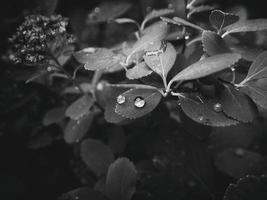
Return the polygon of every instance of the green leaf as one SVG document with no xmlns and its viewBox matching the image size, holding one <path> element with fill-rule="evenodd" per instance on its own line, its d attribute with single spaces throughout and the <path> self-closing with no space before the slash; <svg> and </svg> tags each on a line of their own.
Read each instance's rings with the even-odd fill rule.
<svg viewBox="0 0 267 200">
<path fill-rule="evenodd" d="M 225 31 L 223 35 L 221 36 L 223 37 L 231 33 L 249 32 L 251 32 L 267 30 L 267 19 L 251 19 L 253 20 L 249 20 L 239 21 L 235 23 L 225 27 L 223 30 Z"/>
<path fill-rule="evenodd" d="M 243 177 L 248 174 L 255 174 L 262 173 L 263 167 L 264 158 L 259 154 L 245 149 L 239 148 L 229 148 L 217 155 L 216 159 L 215 160 L 215 166 L 221 171 L 235 178 L 239 178 Z"/>
<path fill-rule="evenodd" d="M 112 2 L 106 1 L 102 3 L 88 14 L 87 24 L 93 24 L 97 23 L 106 22 L 110 20 L 114 19 L 120 16 L 129 10 L 131 6 L 131 4 L 127 2 L 118 2 L 120 1 Z"/>
<path fill-rule="evenodd" d="M 83 116 L 89 113 L 90 112 L 90 108 L 93 106 L 95 101 L 93 97 L 88 95 L 84 95 L 70 105 L 66 110 L 65 114 L 68 118 L 69 117 L 74 120 L 78 120 L 79 119 Z"/>
<path fill-rule="evenodd" d="M 78 142 L 85 136 L 91 125 L 94 117 L 94 113 L 90 113 L 83 116 L 77 120 L 70 119 L 64 131 L 64 138 L 65 142 L 70 144 Z"/>
<path fill-rule="evenodd" d="M 106 173 L 110 164 L 114 161 L 114 156 L 109 147 L 102 143 L 101 141 L 93 139 L 87 139 L 82 142 L 81 147 L 81 157 L 83 161 L 84 161 L 89 169 L 95 173 L 98 177 Z"/>
<path fill-rule="evenodd" d="M 264 175 L 257 177 L 252 175 L 248 175 L 244 177 L 243 177 L 238 180 L 236 184 L 230 184 L 226 190 L 223 200 L 248 200 L 252 199 L 257 200 L 263 200 L 267 199 L 267 189 L 266 191 L 267 185 L 267 177 Z"/>
<path fill-rule="evenodd" d="M 118 65 L 122 62 L 124 61 L 124 57 L 122 55 L 118 54 L 118 55 L 114 53 L 110 50 L 105 48 L 94 48 L 90 47 L 85 49 L 84 49 L 74 53 L 74 56 L 78 62 L 85 64 L 84 67 L 88 70 L 98 70 L 109 69 Z"/>
<path fill-rule="evenodd" d="M 218 103 L 213 100 L 209 100 L 204 98 L 204 97 L 196 95 L 188 95 L 182 94 L 179 98 L 179 102 L 183 111 L 188 117 L 197 122 L 205 125 L 218 127 L 222 126 L 223 127 L 237 124 L 239 122 L 238 121 L 228 118 L 222 111 L 215 108 L 215 107 Z"/>
<path fill-rule="evenodd" d="M 133 163 L 131 162 L 126 158 L 120 158 L 113 162 L 109 167 L 106 179 L 105 193 L 107 197 L 111 200 L 130 200 L 135 192 L 135 187 L 137 176 L 137 172 Z"/>
<path fill-rule="evenodd" d="M 58 200 L 90 200 L 88 199 L 95 200 L 107 200 L 107 198 L 100 192 L 92 189 L 88 187 L 83 187 L 75 189 L 63 194 Z"/>
<path fill-rule="evenodd" d="M 225 85 L 225 88 L 221 94 L 219 102 L 222 104 L 223 112 L 228 116 L 239 121 L 246 122 L 252 122 L 256 114 L 256 110 L 250 99 L 245 95 L 242 92 L 238 91 L 231 86 L 229 86 Z"/>
<path fill-rule="evenodd" d="M 123 117 L 130 119 L 135 119 L 143 116 L 154 110 L 159 103 L 161 99 L 162 95 L 157 90 L 153 89 L 131 89 L 121 94 L 117 97 L 117 103 L 116 105 L 115 112 Z M 121 96 L 124 100 L 125 99 L 123 103 L 120 103 L 118 100 Z"/>
<path fill-rule="evenodd" d="M 226 53 L 230 53 L 231 51 L 230 49 L 224 41 L 219 35 L 214 32 L 210 31 L 203 31 L 202 36 L 202 40 L 203 48 L 206 53 L 211 56 L 218 54 Z"/>
<path fill-rule="evenodd" d="M 180 81 L 191 80 L 201 78 L 207 76 L 225 69 L 230 67 L 236 63 L 242 57 L 238 54 L 234 53 L 227 53 L 223 54 L 220 54 L 209 57 L 201 60 L 189 66 L 183 70 L 174 77 L 172 79 L 170 82 L 175 82 Z"/>
<path fill-rule="evenodd" d="M 144 35 L 134 44 L 132 48 L 128 49 L 127 52 L 125 52 L 128 56 L 127 60 L 129 60 L 134 53 L 144 50 L 146 50 L 147 47 L 157 41 L 159 41 L 163 40 L 166 36 L 168 32 L 168 27 L 167 23 L 161 21 L 156 23 L 155 23 L 146 28 L 143 32 Z"/>
<path fill-rule="evenodd" d="M 126 72 L 126 77 L 131 80 L 135 79 L 139 79 L 146 76 L 150 75 L 153 71 L 147 66 L 145 62 L 140 62 L 142 63 L 139 63 L 132 68 L 128 69 Z"/>
<path fill-rule="evenodd" d="M 235 14 L 222 12 L 221 10 L 215 10 L 213 11 L 212 11 L 209 17 L 210 22 L 213 27 L 219 32 L 227 26 L 232 24 L 238 21 L 239 19 L 240 18 L 236 15 Z"/>
<path fill-rule="evenodd" d="M 57 107 L 50 110 L 46 113 L 44 117 L 42 122 L 44 126 L 48 126 L 55 123 L 60 123 L 65 117 L 65 107 L 61 106 L 63 107 Z"/>
<path fill-rule="evenodd" d="M 175 62 L 177 53 L 175 49 L 171 43 L 164 44 L 162 44 L 167 46 L 163 47 L 163 48 L 156 43 L 152 45 L 150 45 L 147 49 L 147 51 L 144 57 L 145 62 L 151 69 L 162 77 L 166 79 L 167 76 L 169 71 L 170 71 L 173 66 Z M 154 53 L 155 51 L 155 55 Z"/>
</svg>

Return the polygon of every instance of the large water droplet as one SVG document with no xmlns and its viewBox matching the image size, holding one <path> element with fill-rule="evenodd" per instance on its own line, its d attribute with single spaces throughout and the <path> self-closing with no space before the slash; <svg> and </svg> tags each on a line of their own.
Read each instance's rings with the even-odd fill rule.
<svg viewBox="0 0 267 200">
<path fill-rule="evenodd" d="M 134 102 L 134 105 L 138 108 L 143 108 L 144 107 L 146 102 L 145 101 L 142 97 L 137 97 Z"/>
<path fill-rule="evenodd" d="M 219 103 L 215 103 L 217 104 L 214 104 L 213 108 L 215 112 L 221 112 L 222 110 L 222 105 Z"/>
<path fill-rule="evenodd" d="M 121 104 L 125 103 L 126 99 L 125 96 L 119 95 L 117 98 L 117 103 L 121 105 Z"/>
</svg>

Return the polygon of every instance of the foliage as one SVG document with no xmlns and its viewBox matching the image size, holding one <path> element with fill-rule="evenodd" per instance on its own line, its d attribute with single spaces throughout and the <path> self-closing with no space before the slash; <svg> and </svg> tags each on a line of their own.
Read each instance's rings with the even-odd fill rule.
<svg viewBox="0 0 267 200">
<path fill-rule="evenodd" d="M 58 101 L 42 112 L 38 126 L 29 138 L 28 148 L 41 149 L 63 140 L 71 149 L 75 167 L 74 173 L 80 178 L 80 187 L 63 194 L 58 199 L 102 199 L 119 200 L 142 199 L 246 199 L 246 194 L 253 198 L 252 192 L 263 192 L 266 185 L 265 176 L 259 176 L 266 173 L 266 150 L 261 141 L 265 141 L 267 98 L 267 45 L 260 42 L 267 30 L 267 19 L 245 19 L 237 13 L 225 12 L 218 9 L 218 5 L 201 0 L 186 1 L 185 9 L 181 11 L 172 6 L 154 10 L 144 15 L 142 22 L 133 15 L 135 6 L 129 2 L 119 1 L 114 2 L 104 1 L 97 7 L 88 11 L 82 25 L 73 19 L 70 20 L 72 30 L 68 25 L 68 19 L 53 13 L 58 2 L 50 2 L 52 7 L 40 14 L 28 15 L 9 41 L 9 49 L 3 58 L 5 62 L 17 69 L 24 69 L 30 73 L 19 78 L 30 85 L 35 84 L 52 92 Z M 99 29 L 96 34 L 100 42 L 97 44 L 88 42 L 82 35 L 93 36 L 88 30 Z M 32 97 L 23 104 L 4 108 L 5 113 L 10 113 L 31 101 Z M 126 37 L 121 36 L 113 37 L 116 29 L 123 30 Z M 45 131 L 51 127 L 61 134 L 53 135 Z M 222 177 L 226 180 L 223 186 L 214 185 Z M 240 179 L 235 186 L 228 184 L 235 179 Z M 102 32 L 111 34 L 105 37 Z M 223 198 L 224 189 L 228 186 Z"/>
</svg>

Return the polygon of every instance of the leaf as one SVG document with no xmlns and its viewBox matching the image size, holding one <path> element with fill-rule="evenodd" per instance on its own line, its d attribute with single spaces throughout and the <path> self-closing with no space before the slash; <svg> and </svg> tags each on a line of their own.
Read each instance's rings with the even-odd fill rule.
<svg viewBox="0 0 267 200">
<path fill-rule="evenodd" d="M 247 75 L 244 81 L 242 81 L 243 84 L 250 81 L 260 79 L 267 78 L 267 51 L 265 51 L 259 55 L 254 61 L 250 67 Z"/>
<path fill-rule="evenodd" d="M 237 15 L 229 13 L 226 13 L 219 10 L 216 10 L 212 11 L 209 17 L 210 22 L 214 28 L 220 32 L 223 28 L 236 22 L 240 19 L 239 18 Z"/>
<path fill-rule="evenodd" d="M 174 13 L 175 10 L 173 9 L 161 9 L 159 10 L 153 10 L 145 16 L 145 18 L 143 22 L 144 25 L 146 22 L 158 17 L 171 14 Z"/>
<path fill-rule="evenodd" d="M 126 121 L 127 119 L 117 114 L 115 111 L 117 99 L 117 96 L 122 93 L 129 89 L 127 88 L 122 88 L 109 85 L 105 84 L 107 85 L 104 85 L 102 90 L 100 92 L 99 90 L 97 91 L 98 95 L 98 100 L 102 101 L 103 107 L 104 105 L 105 111 L 104 116 L 106 121 L 110 123 L 114 123 L 117 124 Z"/>
<path fill-rule="evenodd" d="M 267 19 L 253 19 L 251 20 L 247 20 L 239 21 L 235 23 L 225 27 L 223 30 L 225 31 L 223 35 L 221 36 L 223 37 L 231 33 L 249 32 L 251 32 L 267 30 Z"/>
<path fill-rule="evenodd" d="M 172 19 L 167 18 L 165 17 L 161 17 L 161 20 L 165 22 L 174 24 L 180 26 L 182 26 L 191 27 L 201 31 L 205 30 L 204 29 L 197 25 L 193 24 L 190 22 L 183 19 L 179 17 L 175 17 Z"/>
<path fill-rule="evenodd" d="M 252 199 L 257 200 L 263 200 L 267 199 L 267 189 L 266 191 L 267 185 L 267 177 L 264 175 L 257 177 L 252 175 L 248 175 L 244 177 L 239 179 L 236 184 L 231 184 L 227 187 L 223 200 L 248 200 Z"/>
<path fill-rule="evenodd" d="M 219 102 L 222 104 L 223 112 L 228 116 L 239 121 L 245 122 L 252 122 L 256 115 L 256 109 L 249 98 L 241 92 L 234 89 L 233 87 L 225 85 L 225 88 L 221 94 Z"/>
<path fill-rule="evenodd" d="M 240 88 L 240 92 L 241 91 L 247 94 L 255 103 L 263 108 L 267 109 L 267 80 L 265 77 L 264 79 L 256 80 L 247 82 L 245 85 Z"/>
<path fill-rule="evenodd" d="M 128 57 L 127 59 L 129 60 L 131 56 L 135 53 L 146 49 L 150 44 L 154 42 L 163 40 L 166 36 L 168 32 L 168 27 L 167 23 L 161 21 L 156 23 L 155 23 L 146 28 L 143 32 L 144 34 L 133 46 L 132 48 L 128 49 L 127 53 Z"/>
<path fill-rule="evenodd" d="M 220 127 L 214 128 L 212 129 L 212 133 L 210 135 L 209 143 L 213 154 L 216 154 L 225 150 L 229 148 L 246 148 L 252 145 L 254 145 L 257 140 L 257 139 L 261 133 L 260 129 L 262 129 L 261 127 L 252 125 L 247 123 L 240 123 L 235 126 L 225 127 Z"/>
<path fill-rule="evenodd" d="M 207 12 L 212 10 L 216 7 L 208 5 L 202 5 L 200 6 L 195 7 L 191 9 L 190 9 L 187 15 L 187 17 L 189 20 L 192 16 L 193 15 L 198 13 Z"/>
<path fill-rule="evenodd" d="M 267 96 L 267 88 L 266 90 L 267 82 L 267 51 L 265 51 L 258 56 L 252 64 L 245 79 L 240 83 L 237 85 L 242 89 L 240 90 L 244 92 L 249 96 L 250 96 L 255 103 L 260 106 L 264 108 L 267 108 L 267 100 L 266 102 Z"/>
<path fill-rule="evenodd" d="M 202 36 L 202 42 L 204 51 L 209 55 L 212 56 L 217 54 L 230 53 L 231 51 L 230 49 L 224 41 L 219 35 L 214 32 L 210 31 L 203 31 Z"/>
<path fill-rule="evenodd" d="M 65 115 L 70 118 L 76 120 L 80 119 L 81 117 L 89 113 L 90 112 L 90 108 L 94 105 L 94 101 L 95 102 L 93 97 L 88 95 L 84 95 L 70 105 L 66 110 Z"/>
<path fill-rule="evenodd" d="M 107 200 L 107 198 L 100 192 L 92 189 L 88 187 L 82 187 L 75 189 L 68 192 L 62 195 L 61 196 L 58 200 L 90 200 L 88 199 L 95 200 Z"/>
<path fill-rule="evenodd" d="M 157 90 L 149 89 L 131 89 L 121 94 L 117 97 L 119 98 L 119 96 L 125 98 L 125 102 L 120 104 L 117 102 L 115 110 L 115 112 L 123 117 L 130 119 L 135 119 L 143 116 L 147 114 L 156 108 L 160 101 L 162 96 Z"/>
<path fill-rule="evenodd" d="M 62 92 L 62 94 L 79 94 L 81 93 L 79 89 L 75 86 L 73 86 L 65 88 Z M 91 93 L 93 91 L 93 87 L 91 83 L 89 83 L 83 82 L 85 83 L 81 83 L 79 84 L 82 90 L 86 93 Z"/>
<path fill-rule="evenodd" d="M 55 123 L 60 123 L 65 117 L 65 107 L 61 106 L 63 107 L 57 107 L 50 110 L 46 113 L 42 121 L 42 122 L 44 126 L 48 126 Z"/>
<path fill-rule="evenodd" d="M 181 106 L 182 109 L 187 116 L 198 123 L 204 124 L 205 125 L 218 127 L 222 126 L 223 127 L 237 124 L 238 122 L 235 120 L 231 119 L 224 115 L 224 113 L 220 110 L 218 110 L 214 109 L 214 105 L 218 103 L 212 100 L 208 100 L 203 97 L 196 95 L 187 95 L 181 94 L 184 95 L 179 97 L 179 102 Z"/>
<path fill-rule="evenodd" d="M 257 47 L 253 46 L 234 45 L 233 45 L 230 47 L 232 52 L 237 53 L 239 53 L 242 57 L 244 59 L 251 62 L 255 60 L 263 51 L 262 48 Z"/>
<path fill-rule="evenodd" d="M 175 82 L 180 81 L 191 80 L 201 78 L 207 76 L 225 69 L 230 67 L 236 63 L 241 57 L 239 54 L 233 53 L 227 53 L 223 54 L 220 54 L 209 57 L 199 61 L 189 66 L 183 70 L 174 77 L 172 79 L 170 82 Z"/>
<path fill-rule="evenodd" d="M 114 161 L 114 156 L 109 147 L 102 143 L 101 141 L 93 139 L 87 139 L 83 141 L 81 145 L 81 157 L 82 159 L 86 164 L 89 169 L 95 173 L 98 177 L 106 173 L 110 164 Z"/>
<path fill-rule="evenodd" d="M 116 1 L 118 2 L 112 2 L 106 1 L 104 2 L 103 2 L 97 7 L 88 14 L 87 24 L 93 24 L 97 23 L 106 22 L 110 20 L 114 19 L 120 16 L 126 12 L 130 9 L 131 5 L 129 2 L 122 2 Z"/>
<path fill-rule="evenodd" d="M 126 72 L 126 77 L 131 80 L 135 79 L 139 79 L 146 76 L 150 75 L 153 71 L 147 66 L 145 62 L 140 62 L 142 63 L 139 63 L 132 68 L 128 69 Z"/>
<path fill-rule="evenodd" d="M 263 167 L 264 158 L 259 154 L 251 151 L 240 148 L 239 148 L 234 149 L 230 148 L 217 155 L 216 159 L 215 160 L 215 166 L 221 171 L 235 178 L 239 178 L 243 177 L 248 174 L 255 174 L 262 173 Z"/>
<path fill-rule="evenodd" d="M 108 145 L 112 151 L 115 155 L 119 155 L 123 153 L 126 147 L 127 138 L 122 127 L 120 126 L 111 126 L 113 127 L 109 127 L 108 130 L 105 131 L 107 136 Z"/>
<path fill-rule="evenodd" d="M 162 77 L 165 78 L 167 77 L 169 71 L 170 71 L 174 64 L 176 59 L 176 56 L 177 54 L 175 49 L 171 43 L 166 43 L 168 44 L 162 44 L 167 46 L 163 47 L 156 45 L 158 44 L 150 45 L 147 49 L 147 51 L 144 57 L 145 62 L 151 69 Z M 155 54 L 149 55 L 149 53 L 154 53 L 152 52 L 156 52 L 156 56 Z"/>
<path fill-rule="evenodd" d="M 78 62 L 85 64 L 85 69 L 90 70 L 98 70 L 109 69 L 116 66 L 117 65 L 124 61 L 124 57 L 122 55 L 118 54 L 119 55 L 114 54 L 111 50 L 104 48 L 94 48 L 90 47 L 85 49 L 84 49 L 74 53 L 74 56 Z"/>
<path fill-rule="evenodd" d="M 92 123 L 93 117 L 94 117 L 93 113 L 89 113 L 85 115 L 84 115 L 80 118 L 77 120 L 70 119 L 64 131 L 64 139 L 66 143 L 72 144 L 76 142 L 79 142 L 86 134 Z"/>
<path fill-rule="evenodd" d="M 111 164 L 108 170 L 106 181 L 105 193 L 107 197 L 111 200 L 130 200 L 135 192 L 135 187 L 137 176 L 137 172 L 133 163 L 131 162 L 126 158 L 120 158 Z"/>
</svg>

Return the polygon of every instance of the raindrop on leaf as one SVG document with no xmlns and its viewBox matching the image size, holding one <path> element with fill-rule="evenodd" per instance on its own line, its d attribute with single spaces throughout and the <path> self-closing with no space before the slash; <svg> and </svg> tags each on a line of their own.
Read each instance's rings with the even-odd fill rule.
<svg viewBox="0 0 267 200">
<path fill-rule="evenodd" d="M 245 152 L 244 149 L 240 148 L 239 148 L 235 150 L 235 155 L 240 157 L 244 156 Z"/>
<path fill-rule="evenodd" d="M 126 99 L 125 96 L 119 95 L 117 98 L 117 103 L 120 105 L 124 103 L 125 103 Z"/>
<path fill-rule="evenodd" d="M 134 102 L 135 107 L 139 108 L 143 108 L 144 107 L 146 102 L 145 101 L 143 98 L 139 97 L 137 97 Z"/>
<path fill-rule="evenodd" d="M 222 105 L 219 103 L 215 103 L 217 104 L 214 104 L 213 108 L 215 112 L 221 112 L 222 110 Z"/>
</svg>

